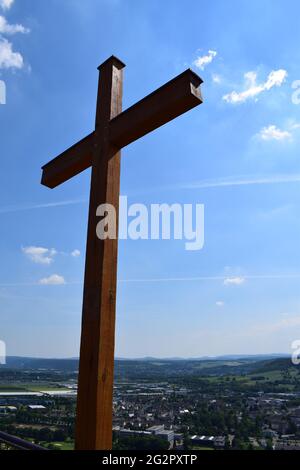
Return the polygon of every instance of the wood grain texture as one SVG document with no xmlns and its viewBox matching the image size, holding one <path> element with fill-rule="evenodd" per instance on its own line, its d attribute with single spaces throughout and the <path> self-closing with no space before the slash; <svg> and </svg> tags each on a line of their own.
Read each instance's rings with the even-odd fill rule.
<svg viewBox="0 0 300 470">
<path fill-rule="evenodd" d="M 92 163 L 95 133 L 93 132 L 87 136 L 76 144 L 71 147 L 54 159 L 42 167 L 43 170 L 41 183 L 42 184 L 52 189 L 88 168 L 91 167 Z"/>
<path fill-rule="evenodd" d="M 158 128 L 202 103 L 200 86 L 203 80 L 191 70 L 189 69 L 184 72 L 144 98 L 120 114 L 111 121 L 109 133 L 111 142 L 120 148 L 122 148 Z"/>
</svg>

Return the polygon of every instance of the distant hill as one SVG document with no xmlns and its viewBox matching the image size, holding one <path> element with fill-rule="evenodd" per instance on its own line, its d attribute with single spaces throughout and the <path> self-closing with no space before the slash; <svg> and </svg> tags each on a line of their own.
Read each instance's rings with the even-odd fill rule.
<svg viewBox="0 0 300 470">
<path fill-rule="evenodd" d="M 78 369 L 78 364 L 79 362 L 77 358 L 63 359 L 54 359 L 32 358 L 26 357 L 8 356 L 6 359 L 6 365 L 0 365 L 0 370 L 1 368 L 22 369 L 31 369 L 35 370 L 40 369 L 52 370 L 65 371 L 73 371 Z"/>
<path fill-rule="evenodd" d="M 270 354 L 245 355 L 232 354 L 234 355 L 209 356 L 189 357 L 188 358 L 178 357 L 155 357 L 150 356 L 135 358 L 128 358 L 116 357 L 116 360 L 125 361 L 162 361 L 160 360 L 167 361 L 197 361 L 228 360 L 239 360 L 244 359 L 248 361 L 253 360 L 251 361 L 266 360 L 276 358 L 290 357 L 290 354 L 282 353 L 274 353 Z"/>
<path fill-rule="evenodd" d="M 202 376 L 243 375 L 257 373 L 264 373 L 279 370 L 285 370 L 293 366 L 288 356 L 283 357 L 279 355 L 276 354 L 272 355 L 242 356 L 235 355 L 212 358 L 186 359 L 175 358 L 167 359 L 150 358 L 134 359 L 127 359 L 117 358 L 115 362 L 115 374 L 116 378 L 163 378 L 189 375 Z M 8 369 L 39 370 L 65 372 L 77 372 L 79 363 L 78 358 L 62 359 L 49 359 L 39 358 L 17 357 L 12 356 L 7 358 L 7 364 L 0 366 L 0 369 Z"/>
<path fill-rule="evenodd" d="M 299 366 L 294 365 L 291 361 L 290 358 L 277 358 L 277 359 L 266 361 L 260 361 L 257 365 L 256 371 L 260 373 L 270 372 L 278 370 L 284 371 L 292 367 L 292 368 L 296 368 L 296 366 L 300 370 Z"/>
<path fill-rule="evenodd" d="M 218 359 L 202 360 L 157 360 L 159 359 L 142 361 L 143 360 L 120 361 L 116 361 L 115 366 L 115 374 L 116 378 L 141 378 L 145 377 L 159 379 L 157 378 L 187 376 L 203 376 L 244 375 L 258 373 L 264 373 L 270 371 L 278 370 L 282 371 L 292 366 L 290 358 L 286 358 L 263 360 L 255 359 L 251 357 L 246 358 L 225 360 Z"/>
</svg>

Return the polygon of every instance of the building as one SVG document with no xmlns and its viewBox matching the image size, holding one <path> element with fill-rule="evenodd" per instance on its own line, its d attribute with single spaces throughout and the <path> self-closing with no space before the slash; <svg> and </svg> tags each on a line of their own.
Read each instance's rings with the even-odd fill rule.
<svg viewBox="0 0 300 470">
<path fill-rule="evenodd" d="M 46 407 L 42 405 L 29 405 L 27 406 L 28 410 L 33 411 L 45 411 L 46 409 Z"/>
<path fill-rule="evenodd" d="M 142 435 L 151 436 L 151 433 L 147 431 L 139 430 L 137 430 L 127 429 L 122 428 L 117 431 L 120 436 L 124 437 L 126 436 L 131 437 L 138 436 Z"/>
<path fill-rule="evenodd" d="M 163 440 L 168 442 L 170 448 L 173 448 L 174 444 L 174 431 L 172 430 L 163 430 L 155 434 L 157 437 Z"/>
<path fill-rule="evenodd" d="M 13 406 L 9 406 L 8 405 L 4 406 L 0 406 L 0 414 L 15 413 L 17 412 L 17 407 Z"/>
<path fill-rule="evenodd" d="M 191 437 L 191 441 L 193 445 L 203 447 L 209 447 L 213 448 L 214 446 L 215 437 L 213 436 L 199 436 L 195 435 Z"/>
<path fill-rule="evenodd" d="M 217 449 L 224 449 L 225 447 L 226 441 L 226 437 L 224 436 L 218 436 L 214 438 L 214 448 Z"/>
<path fill-rule="evenodd" d="M 172 430 L 166 430 L 164 427 L 164 425 L 153 425 L 146 430 L 154 435 L 163 440 L 168 442 L 171 449 L 174 445 L 174 431 Z"/>
<path fill-rule="evenodd" d="M 146 430 L 148 431 L 155 435 L 156 434 L 159 432 L 164 430 L 164 425 L 154 425 L 150 427 Z"/>
</svg>

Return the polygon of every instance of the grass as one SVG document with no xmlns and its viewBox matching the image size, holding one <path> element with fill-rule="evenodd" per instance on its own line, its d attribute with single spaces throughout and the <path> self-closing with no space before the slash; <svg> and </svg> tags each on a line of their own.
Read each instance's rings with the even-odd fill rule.
<svg viewBox="0 0 300 470">
<path fill-rule="evenodd" d="M 64 387 L 51 386 L 48 384 L 40 384 L 36 385 L 28 385 L 28 391 L 38 392 L 42 391 L 49 392 L 65 391 L 70 390 Z"/>
<path fill-rule="evenodd" d="M 74 450 L 74 442 L 72 441 L 67 441 L 63 442 L 58 442 L 44 443 L 41 445 L 45 445 L 43 446 L 48 447 L 50 443 L 51 448 L 53 446 L 58 450 L 67 451 Z"/>
<path fill-rule="evenodd" d="M 0 385 L 0 392 L 25 392 L 28 390 L 23 386 L 18 387 L 20 386 L 15 386 L 7 384 L 4 384 Z"/>
<path fill-rule="evenodd" d="M 207 451 L 205 450 L 213 451 L 214 449 L 210 447 L 198 446 L 193 446 L 192 445 L 191 450 L 204 451 L 204 450 Z"/>
<path fill-rule="evenodd" d="M 39 391 L 52 392 L 65 391 L 69 390 L 68 388 L 64 387 L 58 387 L 58 386 L 54 384 L 52 385 L 48 383 L 42 382 L 41 382 L 33 384 L 34 383 L 21 383 L 23 384 L 19 386 L 17 385 L 12 385 L 8 383 L 6 384 L 4 383 L 0 384 L 0 392 L 41 392 Z"/>
</svg>

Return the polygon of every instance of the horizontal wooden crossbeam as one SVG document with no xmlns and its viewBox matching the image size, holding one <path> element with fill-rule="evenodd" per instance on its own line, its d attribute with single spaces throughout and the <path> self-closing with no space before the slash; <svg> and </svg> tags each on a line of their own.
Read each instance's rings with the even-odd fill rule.
<svg viewBox="0 0 300 470">
<path fill-rule="evenodd" d="M 200 87 L 202 80 L 196 73 L 189 69 L 184 72 L 138 102 L 111 120 L 109 124 L 109 137 L 112 144 L 118 149 L 122 148 L 202 103 Z M 51 161 L 43 167 L 42 184 L 50 188 L 53 188 L 73 177 L 91 166 L 94 146 L 94 131 L 92 133 Z"/>
<path fill-rule="evenodd" d="M 141 100 L 110 121 L 110 141 L 119 148 L 122 148 L 172 120 L 196 106 L 202 103 L 200 87 L 202 80 L 196 73 L 189 69 L 184 72 Z"/>
<path fill-rule="evenodd" d="M 41 183 L 49 188 L 53 188 L 73 177 L 91 166 L 92 162 L 93 149 L 94 145 L 94 132 L 93 132 L 51 161 L 42 167 L 43 170 Z"/>
</svg>

